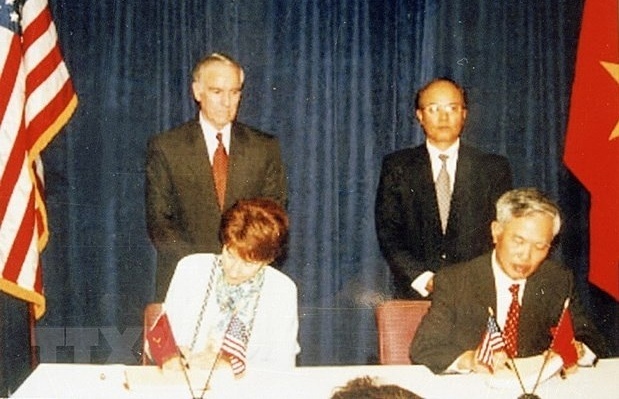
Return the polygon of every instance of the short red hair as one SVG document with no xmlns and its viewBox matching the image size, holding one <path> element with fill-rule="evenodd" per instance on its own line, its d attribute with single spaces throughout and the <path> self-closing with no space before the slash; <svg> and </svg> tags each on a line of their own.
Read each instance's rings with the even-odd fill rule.
<svg viewBox="0 0 619 399">
<path fill-rule="evenodd" d="M 233 206 L 223 213 L 220 228 L 220 238 L 224 246 L 232 250 L 245 261 L 253 262 L 270 263 L 280 255 L 288 234 L 288 218 L 284 209 L 276 202 L 270 199 L 262 198 L 238 200 Z"/>
</svg>

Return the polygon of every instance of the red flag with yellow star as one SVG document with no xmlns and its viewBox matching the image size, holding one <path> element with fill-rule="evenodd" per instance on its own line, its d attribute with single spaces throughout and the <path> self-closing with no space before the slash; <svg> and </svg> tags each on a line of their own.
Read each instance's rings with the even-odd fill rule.
<svg viewBox="0 0 619 399">
<path fill-rule="evenodd" d="M 550 348 L 562 358 L 563 362 L 563 369 L 568 370 L 575 366 L 578 360 L 578 354 L 576 346 L 571 315 L 568 305 L 568 300 L 565 305 L 559 320 L 556 326 L 551 328 L 551 332 L 553 339 Z"/>
<path fill-rule="evenodd" d="M 180 352 L 177 345 L 166 313 L 164 311 L 157 319 L 154 324 L 149 330 L 145 331 L 146 337 L 148 344 L 148 351 L 151 358 L 161 368 L 166 361 L 176 356 L 180 356 Z"/>
<path fill-rule="evenodd" d="M 564 162 L 589 191 L 591 196 L 590 223 L 590 261 L 589 280 L 619 301 L 619 5 L 619 0 L 585 0 L 570 107 L 564 154 Z"/>
</svg>

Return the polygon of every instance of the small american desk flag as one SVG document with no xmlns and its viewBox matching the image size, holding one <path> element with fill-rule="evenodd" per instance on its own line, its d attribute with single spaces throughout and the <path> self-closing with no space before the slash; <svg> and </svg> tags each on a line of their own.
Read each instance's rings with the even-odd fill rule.
<svg viewBox="0 0 619 399">
<path fill-rule="evenodd" d="M 236 377 L 243 373 L 246 368 L 246 347 L 249 336 L 245 324 L 234 314 L 232 318 L 225 334 L 222 346 L 222 352 L 228 356 L 231 366 Z"/>
<path fill-rule="evenodd" d="M 492 372 L 494 364 L 493 359 L 494 352 L 503 349 L 505 346 L 502 335 L 495 319 L 492 315 L 489 315 L 487 322 L 487 327 L 485 332 L 477 354 L 477 360 L 488 367 Z"/>
</svg>

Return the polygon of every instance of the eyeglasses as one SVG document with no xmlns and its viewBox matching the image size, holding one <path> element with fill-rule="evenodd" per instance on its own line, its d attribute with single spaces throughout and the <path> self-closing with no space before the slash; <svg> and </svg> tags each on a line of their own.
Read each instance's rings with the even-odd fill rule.
<svg viewBox="0 0 619 399">
<path fill-rule="evenodd" d="M 456 103 L 442 104 L 432 103 L 421 108 L 421 110 L 430 114 L 438 114 L 441 110 L 446 113 L 451 114 L 455 113 L 460 112 L 465 108 L 463 104 Z"/>
</svg>

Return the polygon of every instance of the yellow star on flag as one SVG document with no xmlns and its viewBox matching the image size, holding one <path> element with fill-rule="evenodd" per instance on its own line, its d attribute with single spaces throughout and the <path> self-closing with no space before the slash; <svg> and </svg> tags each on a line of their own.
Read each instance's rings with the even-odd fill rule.
<svg viewBox="0 0 619 399">
<path fill-rule="evenodd" d="M 619 82 L 619 64 L 616 64 L 608 62 L 603 62 L 602 60 L 601 64 L 613 78 L 618 84 Z M 617 124 L 611 133 L 609 137 L 609 141 L 615 139 L 619 138 L 619 120 Z"/>
</svg>

